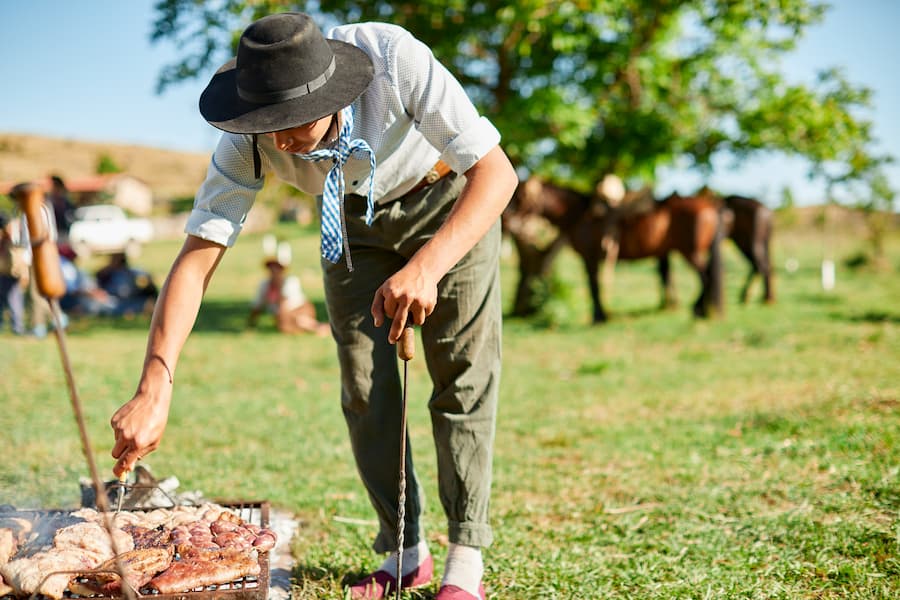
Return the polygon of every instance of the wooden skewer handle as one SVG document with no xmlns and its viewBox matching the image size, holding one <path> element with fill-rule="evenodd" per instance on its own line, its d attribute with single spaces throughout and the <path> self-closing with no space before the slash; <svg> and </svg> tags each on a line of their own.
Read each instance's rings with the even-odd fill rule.
<svg viewBox="0 0 900 600">
<path fill-rule="evenodd" d="M 408 320 L 406 325 L 397 344 L 398 357 L 404 361 L 408 361 L 413 359 L 415 352 L 415 333 L 411 322 Z"/>
<path fill-rule="evenodd" d="M 9 194 L 20 204 L 22 211 L 26 217 L 32 248 L 33 275 L 39 292 L 48 299 L 57 299 L 62 297 L 66 290 L 61 269 L 59 255 L 55 240 L 51 239 L 46 217 L 42 207 L 44 200 L 43 190 L 35 184 L 27 183 L 16 185 Z"/>
</svg>

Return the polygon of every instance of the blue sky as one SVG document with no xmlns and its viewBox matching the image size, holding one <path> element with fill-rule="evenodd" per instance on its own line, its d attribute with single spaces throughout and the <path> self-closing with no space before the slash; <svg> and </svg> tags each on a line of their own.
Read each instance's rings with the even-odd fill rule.
<svg viewBox="0 0 900 600">
<path fill-rule="evenodd" d="M 130 143 L 186 151 L 211 152 L 219 135 L 197 112 L 197 100 L 207 78 L 173 86 L 160 97 L 154 91 L 159 68 L 175 59 L 175 49 L 168 43 L 153 45 L 149 42 L 154 0 L 0 0 L 0 77 L 4 90 L 0 106 L 0 132 L 21 132 L 85 140 Z M 900 0 L 835 0 L 824 24 L 810 30 L 795 52 L 784 61 L 784 71 L 792 81 L 810 81 L 819 67 L 842 66 L 851 81 L 874 89 L 874 111 L 863 116 L 872 120 L 880 149 L 900 160 L 900 70 L 890 64 L 900 56 L 900 37 L 895 32 L 900 19 Z M 777 205 L 783 186 L 792 186 L 799 203 L 821 202 L 822 189 L 806 180 L 803 162 L 774 157 L 752 161 L 737 171 L 724 163 L 718 166 L 709 183 L 723 192 L 753 195 Z M 662 174 L 656 192 L 676 190 L 686 194 L 703 183 L 702 178 L 683 169 L 672 169 Z M 900 191 L 900 165 L 894 165 L 888 170 L 894 188 Z"/>
</svg>

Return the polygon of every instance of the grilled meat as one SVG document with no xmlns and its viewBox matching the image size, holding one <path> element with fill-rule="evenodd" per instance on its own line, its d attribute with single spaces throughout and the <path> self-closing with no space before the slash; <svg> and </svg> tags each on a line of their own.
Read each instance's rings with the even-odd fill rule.
<svg viewBox="0 0 900 600">
<path fill-rule="evenodd" d="M 134 543 L 130 534 L 119 529 L 112 530 L 115 540 L 114 546 L 106 529 L 98 523 L 79 523 L 59 530 L 54 537 L 53 546 L 58 549 L 67 549 L 82 550 L 99 564 L 115 555 L 114 549 L 120 552 L 126 552 L 134 549 Z"/>
<path fill-rule="evenodd" d="M 119 512 L 114 518 L 115 547 L 128 585 L 136 590 L 154 589 L 162 593 L 183 592 L 210 585 L 220 585 L 261 573 L 259 555 L 271 549 L 275 543 L 275 532 L 245 521 L 233 511 L 215 504 L 205 504 L 197 507 L 180 506 L 169 509 Z M 52 600 L 59 600 L 66 591 L 83 596 L 122 595 L 122 580 L 118 573 L 112 544 L 105 526 L 105 519 L 113 516 L 90 509 L 83 509 L 72 513 L 51 513 L 37 519 L 6 515 L 0 516 L 0 596 L 40 594 Z"/>
<path fill-rule="evenodd" d="M 130 534 L 133 540 L 135 549 L 158 548 L 172 546 L 172 531 L 161 525 L 151 529 L 135 525 L 126 525 L 121 529 Z"/>
<path fill-rule="evenodd" d="M 16 559 L 0 567 L 0 573 L 8 584 L 12 586 L 18 595 L 29 595 L 37 591 L 50 598 L 56 599 L 60 598 L 74 575 L 71 571 L 82 571 L 95 568 L 114 555 L 110 538 L 106 530 L 97 523 L 79 523 L 61 529 L 55 533 L 52 547 L 26 558 Z M 130 536 L 120 530 L 115 530 L 117 549 L 127 551 L 134 547 Z M 70 572 L 47 576 L 49 573 Z"/>
<path fill-rule="evenodd" d="M 33 530 L 33 524 L 30 520 L 20 517 L 10 516 L 0 518 L 0 528 L 7 529 L 11 531 L 15 539 L 19 545 L 24 544 Z"/>
<path fill-rule="evenodd" d="M 18 547 L 18 542 L 13 531 L 8 528 L 0 528 L 0 565 L 7 563 L 16 552 Z"/>
<path fill-rule="evenodd" d="M 174 546 L 147 548 L 132 550 L 119 555 L 118 559 L 126 573 L 125 577 L 128 583 L 134 590 L 138 590 L 148 583 L 154 576 L 168 568 L 174 558 Z M 117 595 L 121 593 L 121 579 L 116 571 L 117 567 L 116 559 L 112 558 L 97 567 L 98 572 L 85 575 L 85 581 L 72 582 L 69 587 L 72 592 L 84 595 L 101 594 L 108 595 L 112 594 Z"/>
<path fill-rule="evenodd" d="M 209 585 L 233 581 L 249 575 L 258 575 L 261 571 L 256 552 L 219 551 L 219 556 L 214 558 L 212 554 L 198 554 L 194 557 L 183 558 L 181 561 L 173 562 L 171 566 L 148 583 L 147 587 L 164 594 L 171 593 L 184 592 Z M 200 558 L 200 556 L 208 556 L 208 559 Z"/>
<path fill-rule="evenodd" d="M 81 550 L 64 550 L 53 549 L 37 553 L 30 557 L 14 560 L 0 567 L 0 573 L 5 581 L 14 588 L 16 594 L 26 596 L 37 592 L 55 600 L 60 599 L 73 576 L 72 571 L 87 570 L 95 567 L 98 563 L 92 561 L 88 554 Z"/>
</svg>

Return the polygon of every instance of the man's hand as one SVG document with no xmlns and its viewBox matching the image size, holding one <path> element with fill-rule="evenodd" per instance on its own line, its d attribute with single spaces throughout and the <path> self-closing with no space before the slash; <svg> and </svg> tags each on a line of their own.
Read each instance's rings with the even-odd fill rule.
<svg viewBox="0 0 900 600">
<path fill-rule="evenodd" d="M 431 239 L 416 252 L 404 268 L 391 277 L 376 291 L 371 310 L 375 325 L 380 327 L 386 316 L 394 320 L 388 338 L 391 343 L 396 343 L 400 337 L 409 314 L 415 323 L 421 325 L 434 309 L 437 301 L 437 283 L 485 234 L 497 221 L 510 199 L 518 181 L 515 171 L 501 148 L 497 145 L 466 171 L 466 183 L 446 220 Z"/>
<path fill-rule="evenodd" d="M 160 383 L 145 391 L 140 389 L 131 400 L 116 411 L 110 421 L 115 437 L 115 444 L 111 454 L 117 460 L 112 472 L 118 477 L 123 473 L 134 470 L 136 462 L 158 447 L 167 423 L 172 391 L 172 387 L 167 375 L 153 377 Z"/>
<path fill-rule="evenodd" d="M 376 327 L 380 327 L 384 322 L 386 317 L 393 320 L 388 339 L 390 343 L 397 343 L 409 317 L 416 324 L 421 325 L 434 310 L 437 300 L 437 281 L 411 262 L 387 280 L 376 290 L 371 308 L 371 313 Z"/>
</svg>

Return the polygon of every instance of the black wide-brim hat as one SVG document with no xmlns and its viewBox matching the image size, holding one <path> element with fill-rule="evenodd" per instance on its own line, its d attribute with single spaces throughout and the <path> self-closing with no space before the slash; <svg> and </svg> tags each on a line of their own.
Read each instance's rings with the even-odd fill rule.
<svg viewBox="0 0 900 600">
<path fill-rule="evenodd" d="M 341 41 L 326 39 L 310 17 L 302 13 L 280 13 L 261 18 L 247 27 L 240 39 L 236 58 L 228 62 L 219 69 L 201 95 L 199 105 L 201 114 L 214 127 L 231 133 L 254 134 L 274 132 L 309 123 L 336 112 L 349 105 L 365 91 L 373 76 L 373 66 L 370 58 L 359 48 Z"/>
</svg>

